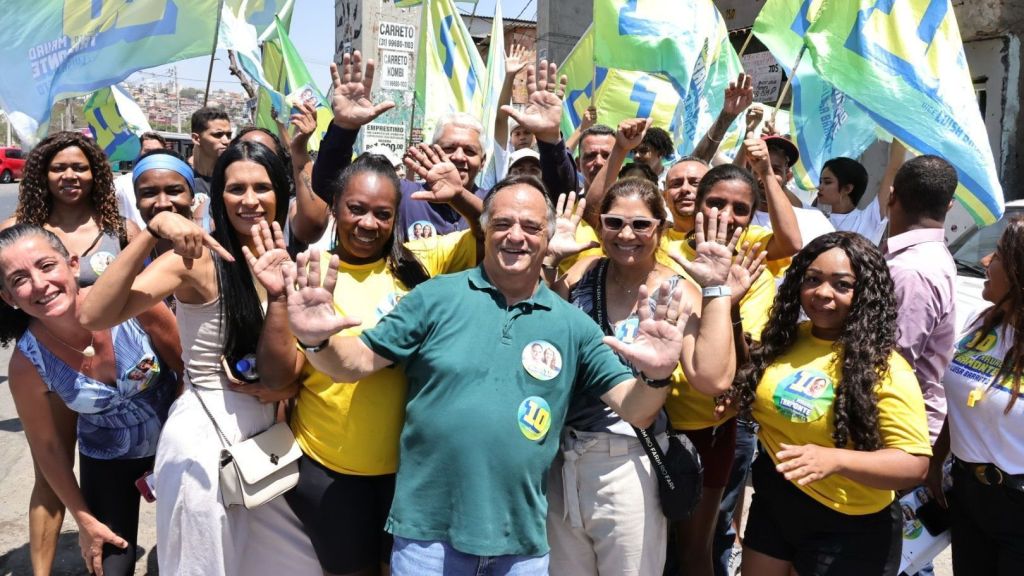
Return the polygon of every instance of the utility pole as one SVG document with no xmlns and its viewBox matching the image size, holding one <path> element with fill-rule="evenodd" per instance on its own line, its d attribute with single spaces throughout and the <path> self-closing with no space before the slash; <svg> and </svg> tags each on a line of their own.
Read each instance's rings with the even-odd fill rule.
<svg viewBox="0 0 1024 576">
<path fill-rule="evenodd" d="M 173 82 L 176 104 L 176 111 L 177 131 L 180 135 L 182 129 L 181 122 L 180 92 L 180 88 L 178 84 L 178 78 L 176 64 L 173 68 Z"/>
</svg>

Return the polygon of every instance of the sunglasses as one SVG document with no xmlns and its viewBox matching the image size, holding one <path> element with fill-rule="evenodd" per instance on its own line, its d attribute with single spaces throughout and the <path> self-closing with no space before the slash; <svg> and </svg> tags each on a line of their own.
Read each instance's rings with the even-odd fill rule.
<svg viewBox="0 0 1024 576">
<path fill-rule="evenodd" d="M 653 233 L 662 220 L 644 217 L 626 217 L 608 214 L 604 214 L 600 216 L 602 225 L 605 229 L 616 232 L 622 230 L 624 226 L 628 225 L 636 235 L 647 235 Z"/>
</svg>

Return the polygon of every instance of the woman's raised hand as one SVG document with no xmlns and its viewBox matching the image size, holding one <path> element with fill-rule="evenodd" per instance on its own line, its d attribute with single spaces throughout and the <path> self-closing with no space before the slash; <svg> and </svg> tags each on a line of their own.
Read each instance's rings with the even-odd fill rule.
<svg viewBox="0 0 1024 576">
<path fill-rule="evenodd" d="M 564 259 L 577 254 L 585 250 L 600 246 L 595 242 L 576 242 L 576 235 L 579 224 L 583 216 L 586 204 L 585 198 L 581 198 L 576 202 L 576 192 L 570 192 L 568 196 L 563 193 L 558 196 L 556 207 L 556 223 L 555 232 L 548 244 L 546 260 L 550 260 L 549 264 L 556 265 Z"/>
<path fill-rule="evenodd" d="M 688 275 L 702 287 L 721 286 L 727 284 L 732 263 L 734 250 L 742 232 L 742 228 L 736 228 L 730 240 L 728 237 L 729 214 L 712 208 L 705 236 L 704 217 L 700 211 L 695 215 L 695 256 L 692 262 L 680 255 L 671 254 L 672 258 L 681 266 Z"/>
<path fill-rule="evenodd" d="M 324 341 L 340 331 L 361 324 L 358 319 L 340 316 L 336 311 L 334 304 L 334 296 L 340 260 L 336 254 L 331 257 L 326 274 L 321 282 L 319 250 L 313 249 L 299 255 L 295 267 L 283 267 L 288 306 L 288 316 L 290 328 L 299 342 L 307 344 L 316 344 Z"/>
<path fill-rule="evenodd" d="M 286 295 L 283 268 L 295 266 L 288 253 L 282 230 L 277 222 L 269 226 L 265 220 L 256 225 L 252 225 L 251 231 L 255 244 L 256 251 L 255 255 L 248 247 L 243 246 L 242 250 L 249 266 L 254 276 L 266 290 L 268 299 L 284 299 Z"/>
<path fill-rule="evenodd" d="M 168 239 L 172 244 L 173 251 L 184 259 L 188 265 L 192 259 L 201 258 L 205 247 L 215 252 L 228 261 L 234 261 L 234 257 L 208 233 L 193 221 L 178 214 L 169 211 L 159 213 L 148 222 L 147 229 L 151 235 L 158 239 Z"/>
</svg>

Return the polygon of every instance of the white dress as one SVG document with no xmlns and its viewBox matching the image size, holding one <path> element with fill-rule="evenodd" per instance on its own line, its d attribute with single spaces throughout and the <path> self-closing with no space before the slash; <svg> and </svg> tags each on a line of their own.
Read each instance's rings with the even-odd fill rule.
<svg viewBox="0 0 1024 576">
<path fill-rule="evenodd" d="M 176 312 L 183 348 L 183 360 L 187 370 L 185 391 L 172 405 L 157 448 L 154 476 L 157 499 L 157 530 L 159 570 L 161 574 L 209 576 L 261 575 L 318 576 L 322 574 L 311 543 L 282 496 L 252 511 L 240 506 L 225 509 L 219 497 L 219 459 L 222 443 L 212 423 L 198 400 L 198 393 L 231 444 L 242 441 L 270 427 L 274 420 L 273 405 L 263 405 L 255 397 L 227 390 L 220 362 L 223 346 L 218 300 L 199 305 L 177 302 Z"/>
</svg>

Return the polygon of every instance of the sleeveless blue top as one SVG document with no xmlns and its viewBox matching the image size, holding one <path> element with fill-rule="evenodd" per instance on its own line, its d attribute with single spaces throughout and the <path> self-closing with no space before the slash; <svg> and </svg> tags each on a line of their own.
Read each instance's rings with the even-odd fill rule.
<svg viewBox="0 0 1024 576">
<path fill-rule="evenodd" d="M 57 394 L 69 408 L 79 414 L 77 429 L 80 452 L 86 456 L 103 460 L 144 458 L 155 454 L 159 434 L 175 395 L 175 375 L 169 370 L 164 370 L 148 338 L 135 318 L 111 328 L 117 375 L 116 387 L 95 380 L 70 367 L 46 348 L 28 331 L 18 340 L 17 347 L 34 366 L 49 390 Z"/>
</svg>

